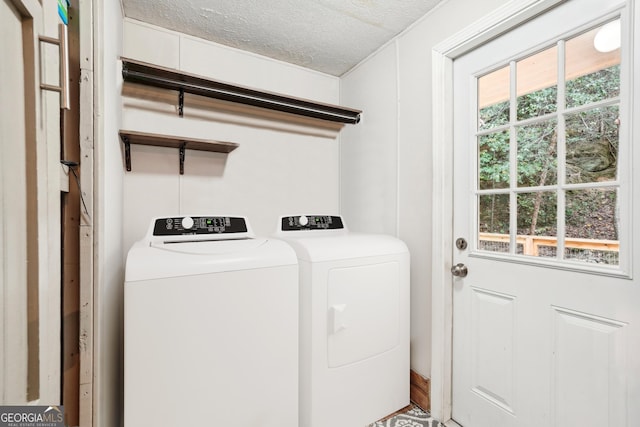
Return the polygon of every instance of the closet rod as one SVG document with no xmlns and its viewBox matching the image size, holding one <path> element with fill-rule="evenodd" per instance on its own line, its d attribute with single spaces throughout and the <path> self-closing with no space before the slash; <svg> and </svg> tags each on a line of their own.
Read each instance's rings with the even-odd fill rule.
<svg viewBox="0 0 640 427">
<path fill-rule="evenodd" d="M 178 91 L 182 90 L 189 93 L 217 99 L 309 117 L 340 123 L 357 124 L 360 120 L 361 111 L 353 109 L 296 98 L 234 85 L 141 62 L 122 58 L 123 68 L 122 73 L 124 81 L 143 84 Z"/>
</svg>

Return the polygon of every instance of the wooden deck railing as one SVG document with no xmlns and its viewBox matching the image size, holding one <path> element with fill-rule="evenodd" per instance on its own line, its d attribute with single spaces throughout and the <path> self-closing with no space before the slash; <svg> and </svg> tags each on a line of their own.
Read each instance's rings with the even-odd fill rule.
<svg viewBox="0 0 640 427">
<path fill-rule="evenodd" d="M 578 238 L 565 238 L 565 248 L 602 251 L 619 252 L 619 241 L 609 240 L 584 239 Z M 515 242 L 523 245 L 523 253 L 526 255 L 539 256 L 539 247 L 557 247 L 557 237 L 547 236 L 540 236 L 518 235 Z M 487 233 L 479 233 L 479 241 L 510 243 L 510 236 L 507 234 Z"/>
</svg>

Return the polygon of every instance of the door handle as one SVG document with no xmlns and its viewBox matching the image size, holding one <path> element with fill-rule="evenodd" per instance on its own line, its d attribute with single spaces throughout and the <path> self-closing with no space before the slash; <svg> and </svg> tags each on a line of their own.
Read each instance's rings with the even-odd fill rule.
<svg viewBox="0 0 640 427">
<path fill-rule="evenodd" d="M 460 263 L 458 263 L 451 268 L 451 272 L 453 276 L 459 277 L 462 278 L 466 277 L 468 273 L 468 269 L 467 268 L 464 264 Z"/>
<path fill-rule="evenodd" d="M 338 304 L 330 307 L 330 314 L 329 323 L 328 327 L 331 334 L 336 334 L 342 330 L 346 329 L 347 327 L 344 320 L 344 313 L 347 306 L 346 304 Z"/>
</svg>

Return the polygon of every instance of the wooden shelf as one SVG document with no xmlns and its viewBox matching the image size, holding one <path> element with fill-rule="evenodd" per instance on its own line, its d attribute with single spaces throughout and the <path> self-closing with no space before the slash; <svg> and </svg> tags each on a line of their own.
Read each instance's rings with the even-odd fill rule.
<svg viewBox="0 0 640 427">
<path fill-rule="evenodd" d="M 355 124 L 360 121 L 361 111 L 354 109 L 302 99 L 231 84 L 179 71 L 121 57 L 122 63 L 122 75 L 125 82 L 137 83 L 172 90 L 178 91 L 179 116 L 183 116 L 184 100 L 184 92 L 222 100 L 324 120 L 333 122 Z"/>
<path fill-rule="evenodd" d="M 180 174 L 184 174 L 184 168 L 185 150 L 188 149 L 200 151 L 204 151 L 224 153 L 229 153 L 238 147 L 238 143 L 210 140 L 198 139 L 141 132 L 122 130 L 118 133 L 125 147 L 125 161 L 127 171 L 131 171 L 131 165 L 130 144 L 146 145 L 175 148 L 179 149 Z"/>
</svg>

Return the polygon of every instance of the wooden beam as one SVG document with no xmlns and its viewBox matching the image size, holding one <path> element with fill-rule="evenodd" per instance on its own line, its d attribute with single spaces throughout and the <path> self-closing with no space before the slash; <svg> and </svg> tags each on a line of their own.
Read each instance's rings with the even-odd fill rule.
<svg viewBox="0 0 640 427">
<path fill-rule="evenodd" d="M 78 0 L 73 0 L 69 12 L 68 38 L 69 78 L 68 84 L 70 110 L 61 109 L 62 119 L 61 143 L 62 147 L 62 159 L 79 165 L 72 171 L 68 170 L 68 192 L 62 194 L 62 258 L 62 379 L 62 403 L 64 404 L 66 421 L 69 426 L 81 426 L 79 416 L 80 392 L 80 278 L 80 214 L 81 209 L 79 185 L 76 180 L 85 164 L 81 164 L 79 128 L 80 114 L 80 64 Z"/>
</svg>

